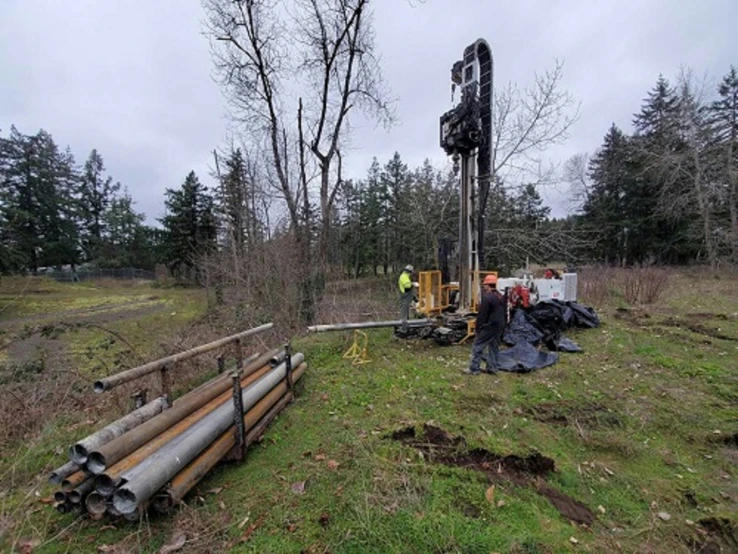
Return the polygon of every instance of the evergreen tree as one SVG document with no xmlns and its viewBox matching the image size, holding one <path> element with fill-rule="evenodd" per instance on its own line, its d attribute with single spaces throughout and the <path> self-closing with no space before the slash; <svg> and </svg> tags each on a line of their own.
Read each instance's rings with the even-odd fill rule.
<svg viewBox="0 0 738 554">
<path fill-rule="evenodd" d="M 176 274 L 192 276 L 197 256 L 212 250 L 216 247 L 217 225 L 214 215 L 214 201 L 192 170 L 188 175 L 180 189 L 167 189 L 165 204 L 168 213 L 160 220 L 166 231 L 166 258 L 171 271 Z"/>
<path fill-rule="evenodd" d="M 4 225 L 3 234 L 4 244 L 16 261 L 10 264 L 16 266 L 20 264 L 34 272 L 41 266 L 58 266 L 78 263 L 78 237 L 72 200 L 77 178 L 73 158 L 69 149 L 61 153 L 50 135 L 42 129 L 34 136 L 23 135 L 15 127 L 11 127 L 10 136 L 3 140 L 2 169 L 0 176 L 0 194 Z"/>
<path fill-rule="evenodd" d="M 105 167 L 103 158 L 94 148 L 85 163 L 79 185 L 78 193 L 83 249 L 87 260 L 95 260 L 100 255 L 100 251 L 103 246 L 103 240 L 105 232 L 106 213 L 115 195 L 120 188 L 120 183 L 113 183 L 112 177 L 105 175 Z"/>
<path fill-rule="evenodd" d="M 738 70 L 732 66 L 718 86 L 718 92 L 719 98 L 713 102 L 710 108 L 710 120 L 715 133 L 717 157 L 722 160 L 718 178 L 725 186 L 725 201 L 723 207 L 729 218 L 729 246 L 733 263 L 738 262 Z"/>
<path fill-rule="evenodd" d="M 141 230 L 145 216 L 133 209 L 134 202 L 126 187 L 123 193 L 112 198 L 100 224 L 107 230 L 98 254 L 100 264 L 109 267 L 140 267 L 135 261 L 142 246 L 140 239 L 142 235 Z"/>
</svg>

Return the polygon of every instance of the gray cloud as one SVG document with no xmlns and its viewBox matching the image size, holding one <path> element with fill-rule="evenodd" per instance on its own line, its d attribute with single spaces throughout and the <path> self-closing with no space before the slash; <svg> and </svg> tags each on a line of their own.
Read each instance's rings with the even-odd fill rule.
<svg viewBox="0 0 738 554">
<path fill-rule="evenodd" d="M 349 177 L 362 178 L 373 156 L 384 162 L 397 150 L 411 167 L 428 158 L 440 165 L 446 161 L 438 145 L 438 116 L 451 107 L 449 69 L 468 43 L 486 37 L 494 52 L 496 83 L 530 82 L 534 71 L 546 71 L 557 58 L 565 61 L 565 86 L 582 102 L 581 115 L 566 145 L 552 151 L 553 158 L 563 160 L 577 152 L 595 150 L 612 121 L 628 130 L 632 117 L 660 73 L 674 78 L 681 63 L 719 79 L 738 58 L 738 36 L 733 27 L 738 18 L 738 4 L 733 0 L 678 2 L 665 0 L 512 2 L 485 0 L 427 0 L 424 4 L 402 0 L 375 0 L 377 40 L 385 76 L 398 100 L 396 108 L 401 122 L 389 132 L 357 118 L 348 165 Z M 150 221 L 162 213 L 164 188 L 178 186 L 192 168 L 209 185 L 208 167 L 212 165 L 212 150 L 226 138 L 225 102 L 211 77 L 212 63 L 200 23 L 203 16 L 198 0 L 133 0 L 110 2 L 95 0 L 7 0 L 0 4 L 0 129 L 6 132 L 11 123 L 27 134 L 45 127 L 61 145 L 70 145 L 81 163 L 93 147 L 103 154 L 109 173 L 126 185 Z M 556 190 L 546 196 L 560 214 L 564 212 Z"/>
</svg>

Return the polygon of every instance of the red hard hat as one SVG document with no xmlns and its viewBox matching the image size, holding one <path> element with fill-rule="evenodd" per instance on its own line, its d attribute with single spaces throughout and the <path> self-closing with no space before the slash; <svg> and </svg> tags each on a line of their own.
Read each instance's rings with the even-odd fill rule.
<svg viewBox="0 0 738 554">
<path fill-rule="evenodd" d="M 486 275 L 483 281 L 484 286 L 485 285 L 496 285 L 497 283 L 497 277 L 493 274 L 490 274 Z"/>
</svg>

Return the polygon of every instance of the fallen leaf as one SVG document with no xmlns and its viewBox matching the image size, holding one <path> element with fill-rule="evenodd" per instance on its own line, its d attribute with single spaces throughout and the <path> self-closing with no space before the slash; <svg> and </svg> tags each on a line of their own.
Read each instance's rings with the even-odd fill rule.
<svg viewBox="0 0 738 554">
<path fill-rule="evenodd" d="M 312 452 L 310 450 L 306 450 L 308 451 L 303 452 L 302 456 L 307 458 L 312 456 Z"/>
<path fill-rule="evenodd" d="M 37 500 L 42 504 L 50 504 L 54 503 L 54 498 L 52 497 L 47 497 Z"/>
<path fill-rule="evenodd" d="M 612 471 L 608 468 L 604 466 L 603 467 L 604 470 L 608 475 L 613 476 L 615 475 L 613 471 Z"/>
<path fill-rule="evenodd" d="M 598 507 L 598 511 L 603 514 L 607 513 L 606 512 L 606 510 L 604 506 L 600 505 Z"/>
<path fill-rule="evenodd" d="M 296 482 L 292 484 L 291 489 L 295 494 L 303 494 L 305 491 L 306 481 L 299 481 L 301 482 Z"/>
<path fill-rule="evenodd" d="M 488 502 L 493 503 L 494 503 L 495 485 L 491 485 L 487 490 L 485 496 Z"/>
<path fill-rule="evenodd" d="M 287 527 L 287 531 L 289 532 L 293 532 L 295 531 L 297 527 L 296 524 L 292 523 L 290 523 Z"/>
<path fill-rule="evenodd" d="M 237 526 L 239 530 L 243 528 L 250 518 L 250 517 L 248 514 Z"/>
<path fill-rule="evenodd" d="M 497 503 L 497 507 L 500 508 L 505 506 L 506 504 L 507 503 L 503 500 L 499 500 Z"/>
<path fill-rule="evenodd" d="M 321 454 L 317 454 L 314 458 L 315 461 L 321 461 L 325 460 L 325 455 Z"/>
<path fill-rule="evenodd" d="M 323 393 L 321 397 L 321 400 L 325 402 L 328 401 L 329 397 L 327 393 Z"/>
<path fill-rule="evenodd" d="M 178 551 L 183 548 L 187 540 L 186 534 L 183 532 L 178 532 L 172 538 L 171 542 L 161 547 L 158 554 L 169 554 Z"/>
<path fill-rule="evenodd" d="M 328 460 L 327 465 L 328 468 L 332 470 L 336 470 L 339 466 L 340 465 L 337 461 L 333 460 Z"/>
<path fill-rule="evenodd" d="M 113 530 L 117 529 L 115 525 L 105 525 L 101 527 L 100 527 L 99 531 L 112 530 Z"/>
<path fill-rule="evenodd" d="M 219 503 L 219 508 L 224 511 L 226 510 L 226 504 L 221 500 Z"/>
<path fill-rule="evenodd" d="M 218 487 L 208 490 L 208 494 L 209 493 L 216 495 L 220 493 L 223 489 L 223 487 Z"/>
<path fill-rule="evenodd" d="M 669 513 L 665 512 L 659 512 L 658 515 L 658 517 L 664 521 L 667 521 L 671 519 L 671 515 Z"/>
<path fill-rule="evenodd" d="M 23 539 L 18 544 L 21 554 L 28 554 L 32 553 L 35 548 L 40 545 L 40 539 Z"/>
<path fill-rule="evenodd" d="M 577 544 L 580 542 L 573 536 L 569 539 L 572 544 Z"/>
<path fill-rule="evenodd" d="M 322 513 L 319 519 L 319 522 L 321 526 L 326 527 L 329 523 L 330 518 L 329 513 L 325 512 L 323 513 Z"/>
<path fill-rule="evenodd" d="M 252 534 L 262 525 L 266 517 L 264 513 L 258 520 L 248 527 L 241 537 L 239 542 L 247 542 Z"/>
</svg>

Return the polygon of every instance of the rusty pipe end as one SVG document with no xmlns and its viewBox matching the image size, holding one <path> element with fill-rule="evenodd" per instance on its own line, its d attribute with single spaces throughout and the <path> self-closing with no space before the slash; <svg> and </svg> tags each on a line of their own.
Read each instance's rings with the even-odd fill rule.
<svg viewBox="0 0 738 554">
<path fill-rule="evenodd" d="M 100 475 L 105 471 L 106 467 L 106 463 L 105 456 L 99 452 L 93 452 L 88 454 L 86 465 L 87 469 L 92 473 L 96 475 Z"/>
<path fill-rule="evenodd" d="M 163 493 L 158 495 L 152 500 L 151 504 L 156 511 L 160 513 L 166 513 L 170 511 L 173 506 L 173 502 L 172 498 L 169 494 Z"/>
</svg>

